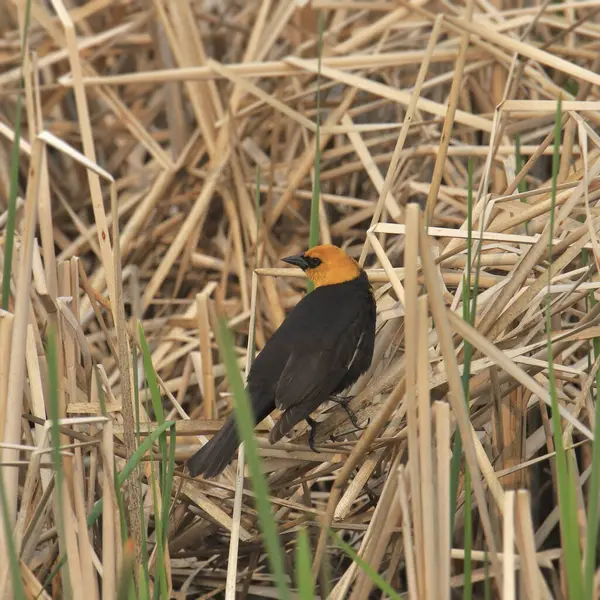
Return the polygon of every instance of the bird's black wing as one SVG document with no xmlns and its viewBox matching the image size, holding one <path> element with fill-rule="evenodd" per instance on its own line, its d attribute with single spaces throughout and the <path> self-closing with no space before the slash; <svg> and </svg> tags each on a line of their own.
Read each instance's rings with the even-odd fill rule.
<svg viewBox="0 0 600 600">
<path fill-rule="evenodd" d="M 360 349 L 365 342 L 365 335 L 360 330 L 360 322 L 352 322 L 336 344 L 326 350 L 298 352 L 292 353 L 279 380 L 276 391 L 276 405 L 284 411 L 270 434 L 269 438 L 272 444 L 288 433 L 296 424 L 304 419 L 321 404 L 340 389 L 340 384 L 346 379 Z"/>
<path fill-rule="evenodd" d="M 327 397 L 337 385 L 341 376 L 345 375 L 345 370 L 341 369 L 336 365 L 332 365 L 332 350 L 322 350 L 305 353 L 295 352 L 290 355 L 277 385 L 275 401 L 278 408 L 285 410 L 297 405 L 313 405 L 313 399 Z"/>
<path fill-rule="evenodd" d="M 284 410 L 297 406 L 307 407 L 307 415 L 324 401 L 337 389 L 353 364 L 361 345 L 364 341 L 364 333 L 360 329 L 362 324 L 359 319 L 349 323 L 343 332 L 335 339 L 330 339 L 326 348 L 319 348 L 317 343 L 311 348 L 303 347 L 291 353 L 281 375 L 276 389 L 275 402 L 277 407 Z"/>
</svg>

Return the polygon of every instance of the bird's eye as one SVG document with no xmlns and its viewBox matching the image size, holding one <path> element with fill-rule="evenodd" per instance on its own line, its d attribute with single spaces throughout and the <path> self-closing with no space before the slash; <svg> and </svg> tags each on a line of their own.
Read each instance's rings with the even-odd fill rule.
<svg viewBox="0 0 600 600">
<path fill-rule="evenodd" d="M 319 258 L 316 257 L 306 256 L 305 259 L 307 266 L 307 268 L 313 269 L 318 267 L 322 262 Z"/>
</svg>

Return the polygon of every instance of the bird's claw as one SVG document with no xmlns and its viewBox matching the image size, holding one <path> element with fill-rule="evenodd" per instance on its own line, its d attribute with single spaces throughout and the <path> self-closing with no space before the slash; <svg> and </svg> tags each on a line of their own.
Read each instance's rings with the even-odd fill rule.
<svg viewBox="0 0 600 600">
<path fill-rule="evenodd" d="M 306 421 L 309 427 L 310 427 L 310 431 L 308 440 L 308 444 L 311 450 L 316 453 L 319 453 L 315 446 L 315 440 L 317 424 L 315 420 L 309 417 L 306 417 Z"/>
<path fill-rule="evenodd" d="M 368 421 L 366 426 L 361 427 L 358 423 L 356 416 L 350 409 L 348 405 L 355 396 L 350 396 L 343 398 L 335 396 L 330 398 L 335 402 L 342 407 L 348 416 L 352 424 L 356 429 L 358 431 L 364 430 L 368 425 Z"/>
<path fill-rule="evenodd" d="M 346 432 L 345 436 L 346 435 L 349 435 L 358 431 L 360 431 L 366 429 L 370 423 L 370 418 L 368 418 L 365 426 L 361 427 L 358 427 L 354 430 Z M 341 436 L 336 436 L 332 433 L 329 438 L 331 442 L 335 443 L 338 442 Z"/>
<path fill-rule="evenodd" d="M 348 433 L 354 433 L 357 431 L 361 431 L 367 428 L 370 422 L 370 418 L 367 419 L 366 425 L 362 426 L 359 425 L 355 414 L 349 409 L 348 404 L 354 397 L 341 398 L 333 396 L 332 400 L 341 406 L 347 414 L 352 424 L 356 430 Z M 317 425 L 316 421 L 310 417 L 306 417 L 305 420 L 310 429 L 308 440 L 308 444 L 311 450 L 316 453 L 319 453 L 315 446 Z M 338 439 L 331 433 L 330 440 L 335 443 Z"/>
</svg>

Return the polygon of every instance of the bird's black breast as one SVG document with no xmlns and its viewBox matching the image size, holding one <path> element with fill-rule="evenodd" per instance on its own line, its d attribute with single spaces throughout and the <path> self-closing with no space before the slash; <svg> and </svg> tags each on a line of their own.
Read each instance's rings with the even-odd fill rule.
<svg viewBox="0 0 600 600">
<path fill-rule="evenodd" d="M 254 362 L 248 378 L 248 385 L 251 396 L 277 394 L 276 405 L 293 403 L 296 389 L 298 393 L 298 400 L 302 401 L 304 388 L 310 384 L 316 389 L 310 391 L 313 404 L 320 392 L 327 397 L 348 387 L 369 368 L 373 354 L 376 314 L 375 302 L 365 273 L 361 272 L 360 278 L 339 284 L 319 287 L 302 299 L 272 336 Z M 293 375 L 293 381 L 280 381 L 284 372 Z M 324 401 L 326 397 L 319 400 L 316 405 Z"/>
</svg>

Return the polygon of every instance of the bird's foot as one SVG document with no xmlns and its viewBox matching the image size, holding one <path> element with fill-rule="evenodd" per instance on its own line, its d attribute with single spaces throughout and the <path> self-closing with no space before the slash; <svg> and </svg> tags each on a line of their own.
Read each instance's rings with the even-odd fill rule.
<svg viewBox="0 0 600 600">
<path fill-rule="evenodd" d="M 311 450 L 316 453 L 319 453 L 315 446 L 315 440 L 317 424 L 315 420 L 310 417 L 306 417 L 305 421 L 308 425 L 310 427 L 310 431 L 308 440 L 308 444 Z"/>
<path fill-rule="evenodd" d="M 344 410 L 348 416 L 352 424 L 356 429 L 358 431 L 366 429 L 368 424 L 362 427 L 359 425 L 355 414 L 351 411 L 348 405 L 353 400 L 354 396 L 341 397 L 333 396 L 331 400 L 340 405 Z"/>
<path fill-rule="evenodd" d="M 333 395 L 330 399 L 336 403 L 341 404 L 339 405 L 347 404 L 352 401 L 355 397 L 356 396 L 339 396 Z"/>
<path fill-rule="evenodd" d="M 358 427 L 355 429 L 344 433 L 344 435 L 349 435 L 366 429 L 370 423 L 370 418 L 368 418 L 365 426 L 361 427 Z M 342 436 L 336 436 L 332 433 L 329 438 L 331 442 L 339 442 Z"/>
</svg>

